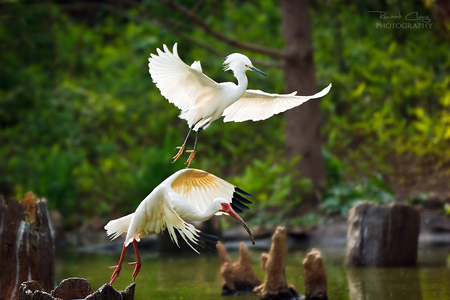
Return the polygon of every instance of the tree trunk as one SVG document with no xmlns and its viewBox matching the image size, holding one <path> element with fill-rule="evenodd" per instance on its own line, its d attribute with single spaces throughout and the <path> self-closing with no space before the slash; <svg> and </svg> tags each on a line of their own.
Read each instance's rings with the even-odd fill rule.
<svg viewBox="0 0 450 300">
<path fill-rule="evenodd" d="M 302 95 L 312 95 L 318 91 L 315 78 L 311 29 L 308 0 L 282 0 L 281 4 L 282 20 L 282 30 L 285 41 L 285 51 L 286 57 L 284 61 L 285 85 L 286 92 L 298 91 Z M 301 154 L 301 161 L 297 164 L 302 177 L 311 178 L 313 185 L 313 189 L 309 195 L 305 195 L 305 204 L 311 207 L 317 206 L 320 193 L 324 188 L 326 181 L 324 162 L 321 152 L 320 119 L 320 100 L 311 100 L 300 106 L 286 112 L 286 154 L 289 159 Z"/>
</svg>

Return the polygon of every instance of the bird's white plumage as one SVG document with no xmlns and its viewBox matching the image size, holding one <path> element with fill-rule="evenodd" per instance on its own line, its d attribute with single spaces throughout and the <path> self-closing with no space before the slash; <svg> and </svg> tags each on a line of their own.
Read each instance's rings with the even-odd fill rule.
<svg viewBox="0 0 450 300">
<path fill-rule="evenodd" d="M 225 61 L 225 70 L 231 70 L 238 81 L 238 85 L 230 82 L 217 83 L 202 73 L 200 62 L 194 62 L 191 67 L 185 64 L 178 55 L 176 43 L 173 48 L 172 54 L 165 44 L 163 50 L 157 49 L 158 55 L 151 54 L 149 61 L 149 73 L 164 97 L 181 109 L 180 118 L 185 119 L 190 127 L 197 123 L 194 129 L 205 128 L 212 122 L 223 115 L 225 122 L 233 121 L 238 122 L 249 120 L 257 121 L 266 119 L 274 115 L 298 106 L 311 99 L 322 97 L 330 91 L 331 84 L 320 92 L 311 96 L 297 96 L 296 92 L 289 94 L 271 94 L 256 90 L 246 90 L 248 81 L 244 73 L 248 70 L 260 71 L 253 67 L 250 60 L 244 55 L 237 53 L 229 55 Z"/>
<path fill-rule="evenodd" d="M 187 223 L 184 219 L 189 216 L 191 221 L 202 221 L 208 219 L 220 210 L 220 205 L 216 206 L 218 197 L 221 202 L 231 203 L 235 186 L 222 179 L 204 171 L 195 169 L 183 169 L 175 173 L 166 179 L 149 194 L 140 204 L 134 213 L 118 219 L 110 221 L 105 227 L 108 235 L 113 239 L 117 238 L 122 233 L 127 232 L 125 240 L 125 246 L 129 245 L 135 238 L 137 242 L 144 237 L 167 229 L 173 241 L 178 245 L 178 242 L 175 230 L 179 233 L 188 244 L 197 252 L 190 243 L 198 244 L 198 230 L 191 224 Z"/>
<path fill-rule="evenodd" d="M 300 105 L 311 99 L 320 98 L 327 94 L 331 88 L 332 84 L 330 84 L 320 92 L 310 96 L 297 96 L 295 92 L 288 94 L 271 94 L 258 90 L 247 90 L 241 98 L 226 108 L 223 113 L 224 118 L 224 122 L 231 122 L 229 121 L 240 122 L 250 120 L 255 121 L 264 120 L 285 111 Z"/>
</svg>

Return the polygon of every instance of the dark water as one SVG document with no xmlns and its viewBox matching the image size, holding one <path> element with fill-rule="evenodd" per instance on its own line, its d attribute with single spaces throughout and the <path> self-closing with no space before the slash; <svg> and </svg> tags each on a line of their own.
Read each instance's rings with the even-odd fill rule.
<svg viewBox="0 0 450 300">
<path fill-rule="evenodd" d="M 432 247 L 421 247 L 419 254 L 419 262 L 417 267 L 405 268 L 349 268 L 343 266 L 345 253 L 345 247 L 316 246 L 322 251 L 328 282 L 328 295 L 331 300 L 348 299 L 407 299 L 411 300 L 420 299 L 450 299 L 450 246 Z M 135 300 L 150 299 L 232 299 L 241 300 L 258 298 L 250 293 L 230 298 L 221 296 L 220 262 L 217 256 L 213 254 L 202 255 L 182 253 L 161 256 L 141 251 L 142 267 L 136 281 Z M 116 264 L 121 253 L 90 253 L 74 251 L 66 251 L 58 256 L 56 269 L 57 283 L 67 277 L 82 277 L 87 279 L 95 290 L 109 281 L 112 271 L 107 267 Z M 306 254 L 313 247 L 309 246 L 290 251 L 286 273 L 288 283 L 294 285 L 300 294 L 304 294 L 304 284 L 303 269 L 301 264 Z M 117 290 L 122 290 L 132 282 L 131 277 L 134 267 L 124 264 L 120 277 L 115 281 L 114 286 Z M 263 275 L 260 265 L 260 257 L 261 251 L 251 251 L 254 270 L 263 281 Z M 130 262 L 135 260 L 133 251 L 129 251 L 125 261 Z M 237 259 L 237 252 L 230 251 L 230 255 L 233 259 Z"/>
</svg>

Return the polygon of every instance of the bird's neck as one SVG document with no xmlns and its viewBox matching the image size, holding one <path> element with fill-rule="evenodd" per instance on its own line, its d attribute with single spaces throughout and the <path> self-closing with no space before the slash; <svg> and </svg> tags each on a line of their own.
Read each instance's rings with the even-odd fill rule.
<svg viewBox="0 0 450 300">
<path fill-rule="evenodd" d="M 213 202 L 203 211 L 197 209 L 189 203 L 186 201 L 182 201 L 184 202 L 176 203 L 174 202 L 176 211 L 182 219 L 194 221 L 205 221 L 211 218 L 214 214 L 218 212 L 218 210 L 217 206 Z"/>
<path fill-rule="evenodd" d="M 196 214 L 196 219 L 192 219 L 190 220 L 199 221 L 205 221 L 210 219 L 216 212 L 217 214 L 217 209 L 212 208 L 212 205 L 210 205 L 206 210 L 202 212 L 200 211 L 199 210 L 197 216 Z"/>
<path fill-rule="evenodd" d="M 238 85 L 237 85 L 239 92 L 243 93 L 241 94 L 245 93 L 246 90 L 248 85 L 248 79 L 245 73 L 246 72 L 235 72 L 239 74 L 234 74 L 238 82 Z"/>
</svg>

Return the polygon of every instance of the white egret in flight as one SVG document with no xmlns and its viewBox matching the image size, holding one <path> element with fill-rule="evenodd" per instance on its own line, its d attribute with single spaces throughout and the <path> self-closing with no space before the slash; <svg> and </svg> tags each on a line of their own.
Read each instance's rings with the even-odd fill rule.
<svg viewBox="0 0 450 300">
<path fill-rule="evenodd" d="M 201 130 L 206 128 L 214 121 L 224 115 L 224 122 L 234 121 L 239 122 L 250 120 L 256 121 L 266 119 L 274 115 L 295 107 L 311 99 L 322 97 L 330 91 L 331 84 L 318 93 L 310 96 L 297 96 L 295 92 L 288 94 L 272 94 L 257 90 L 247 90 L 248 80 L 245 74 L 247 70 L 255 71 L 268 76 L 253 66 L 249 58 L 242 54 L 234 53 L 227 56 L 224 63 L 226 71 L 231 70 L 239 83 L 226 82 L 218 83 L 203 74 L 200 62 L 196 60 L 190 67 L 180 59 L 177 50 L 177 46 L 175 42 L 172 54 L 165 44 L 163 50 L 157 49 L 157 55 L 151 54 L 149 58 L 149 72 L 154 82 L 163 96 L 181 110 L 180 118 L 186 120 L 189 127 L 189 131 L 177 154 L 173 158 L 174 163 L 183 152 L 188 138 L 192 130 L 196 131 L 196 137 L 193 150 L 186 150 L 190 155 L 186 163 L 188 168 L 195 155 L 198 137 Z"/>
<path fill-rule="evenodd" d="M 115 269 L 111 278 L 110 285 L 119 276 L 127 246 L 132 242 L 136 256 L 137 261 L 129 264 L 136 265 L 133 275 L 134 281 L 142 265 L 136 244 L 142 238 L 160 232 L 166 229 L 174 243 L 178 244 L 177 232 L 194 251 L 198 253 L 203 250 L 207 250 L 213 248 L 207 244 L 216 245 L 218 238 L 201 232 L 184 220 L 199 221 L 206 221 L 216 214 L 225 213 L 238 220 L 249 234 L 254 245 L 254 239 L 249 229 L 244 221 L 236 212 L 242 213 L 242 209 L 249 209 L 246 205 L 253 203 L 242 196 L 252 196 L 224 180 L 204 171 L 195 169 L 183 169 L 176 172 L 161 183 L 141 202 L 134 213 L 111 221 L 104 227 L 108 236 L 114 239 L 127 232 L 118 266 L 109 267 Z"/>
</svg>

